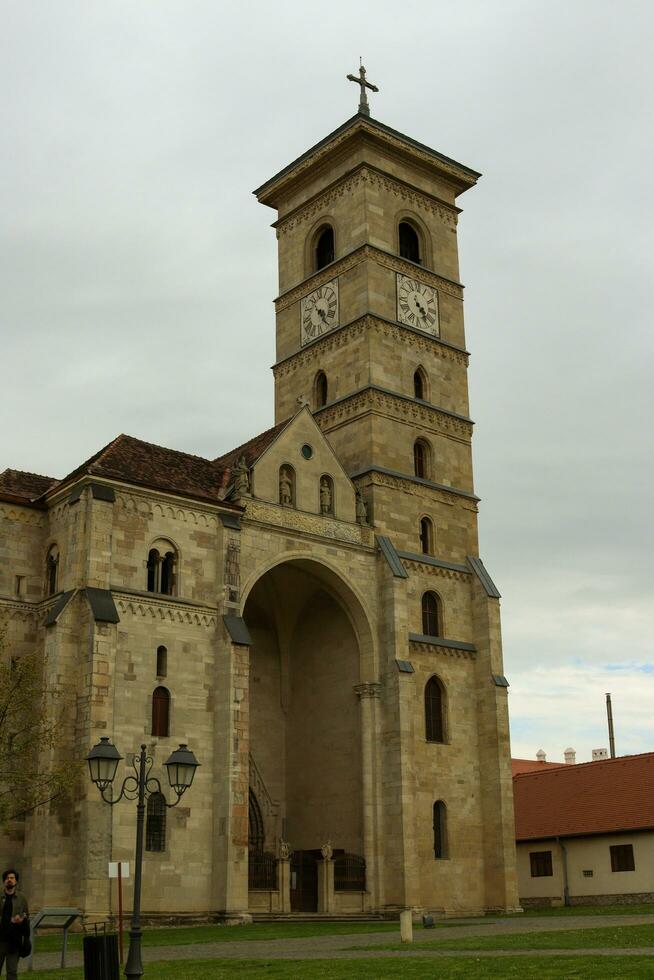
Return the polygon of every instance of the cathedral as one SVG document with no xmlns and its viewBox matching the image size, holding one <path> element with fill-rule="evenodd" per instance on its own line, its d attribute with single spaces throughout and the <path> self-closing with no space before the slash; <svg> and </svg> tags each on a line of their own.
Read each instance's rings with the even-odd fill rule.
<svg viewBox="0 0 654 980">
<path fill-rule="evenodd" d="M 479 555 L 467 382 L 467 355 L 457 245 L 459 197 L 475 184 L 480 174 L 370 117 L 363 69 L 358 113 L 263 183 L 254 194 L 274 214 L 278 253 L 274 425 L 231 451 L 209 460 L 121 434 L 61 480 L 7 468 L 0 476 L 0 617 L 12 657 L 37 651 L 65 709 L 59 753 L 81 763 L 74 791 L 5 829 L 0 855 L 20 869 L 34 905 L 78 907 L 93 917 L 116 912 L 115 888 L 108 877 L 108 861 L 134 861 L 136 806 L 125 801 L 111 807 L 102 802 L 83 761 L 92 745 L 107 736 L 125 758 L 118 777 L 144 742 L 156 776 L 177 744 L 187 743 L 201 764 L 192 787 L 174 809 L 154 790 L 147 798 L 142 906 L 145 916 L 245 921 L 257 914 L 389 915 L 403 908 L 447 914 L 506 910 L 518 907 L 507 700 L 501 648 L 499 594 Z"/>
</svg>

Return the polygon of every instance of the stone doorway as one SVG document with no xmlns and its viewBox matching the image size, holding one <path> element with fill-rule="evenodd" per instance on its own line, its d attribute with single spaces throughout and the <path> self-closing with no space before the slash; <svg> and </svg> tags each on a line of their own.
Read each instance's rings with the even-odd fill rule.
<svg viewBox="0 0 654 980">
<path fill-rule="evenodd" d="M 296 852 L 292 855 L 291 864 L 291 912 L 317 912 L 318 906 L 318 861 L 321 857 L 321 850 L 306 850 Z"/>
</svg>

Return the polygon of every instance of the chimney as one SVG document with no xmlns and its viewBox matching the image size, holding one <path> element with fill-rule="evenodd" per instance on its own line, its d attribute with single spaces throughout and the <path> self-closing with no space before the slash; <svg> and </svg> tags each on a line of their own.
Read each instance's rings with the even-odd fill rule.
<svg viewBox="0 0 654 980">
<path fill-rule="evenodd" d="M 574 765 L 576 762 L 576 751 L 570 747 L 564 750 L 564 756 L 565 764 L 570 765 Z"/>
<path fill-rule="evenodd" d="M 544 750 L 540 749 L 536 754 L 536 758 L 538 762 L 544 763 L 546 760 L 546 754 Z"/>
<path fill-rule="evenodd" d="M 610 758 L 607 748 L 592 749 L 592 761 L 598 761 Z"/>
</svg>

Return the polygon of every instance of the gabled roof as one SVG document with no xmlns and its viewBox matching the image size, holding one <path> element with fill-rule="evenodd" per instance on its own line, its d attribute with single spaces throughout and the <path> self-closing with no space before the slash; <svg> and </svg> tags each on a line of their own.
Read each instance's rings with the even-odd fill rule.
<svg viewBox="0 0 654 980">
<path fill-rule="evenodd" d="M 9 468 L 0 473 L 0 495 L 32 502 L 42 495 L 50 487 L 58 482 L 55 478 Z"/>
<path fill-rule="evenodd" d="M 594 834 L 654 828 L 654 752 L 620 757 L 575 765 L 564 765 L 516 775 L 513 780 L 516 835 L 518 841 Z"/>
<path fill-rule="evenodd" d="M 231 468 L 241 456 L 245 457 L 246 466 L 250 467 L 265 451 L 292 419 L 287 419 L 252 438 L 243 444 L 215 459 L 212 464 L 231 471 Z"/>
<path fill-rule="evenodd" d="M 224 468 L 204 458 L 153 444 L 122 434 L 65 477 L 57 486 L 58 490 L 74 481 L 82 475 L 92 475 L 113 479 L 214 502 L 222 501 L 228 475 Z"/>
<path fill-rule="evenodd" d="M 557 763 L 528 759 L 520 759 L 512 758 L 512 775 L 515 776 L 526 772 L 539 771 L 546 769 L 558 768 L 566 763 Z"/>
<path fill-rule="evenodd" d="M 60 491 L 85 476 L 103 477 L 206 501 L 225 503 L 225 497 L 232 481 L 232 467 L 241 456 L 245 457 L 246 463 L 249 467 L 261 456 L 291 420 L 288 419 L 257 435 L 245 443 L 213 460 L 156 445 L 122 433 L 72 471 L 62 481 L 14 470 L 5 470 L 0 476 L 0 496 L 27 502 L 38 500 L 43 503 L 53 490 Z"/>
</svg>

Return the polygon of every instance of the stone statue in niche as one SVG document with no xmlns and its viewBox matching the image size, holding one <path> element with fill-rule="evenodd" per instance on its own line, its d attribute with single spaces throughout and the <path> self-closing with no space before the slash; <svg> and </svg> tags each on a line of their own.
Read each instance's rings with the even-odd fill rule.
<svg viewBox="0 0 654 980">
<path fill-rule="evenodd" d="M 279 484 L 279 495 L 281 505 L 291 506 L 293 503 L 293 491 L 292 480 L 286 467 L 282 467 L 280 471 Z"/>
<path fill-rule="evenodd" d="M 367 524 L 367 508 L 361 493 L 357 488 L 356 495 L 356 518 L 357 522 L 364 525 Z"/>
<path fill-rule="evenodd" d="M 321 853 L 324 861 L 328 861 L 332 859 L 333 853 L 333 848 L 329 839 L 326 843 L 321 846 Z"/>
<path fill-rule="evenodd" d="M 245 456 L 241 455 L 237 460 L 234 467 L 234 489 L 236 498 L 249 495 L 250 484 L 249 477 L 249 471 L 245 460 Z"/>
<path fill-rule="evenodd" d="M 332 492 L 329 479 L 326 477 L 322 477 L 320 483 L 320 505 L 321 513 L 326 515 L 333 513 L 333 507 Z"/>
</svg>

